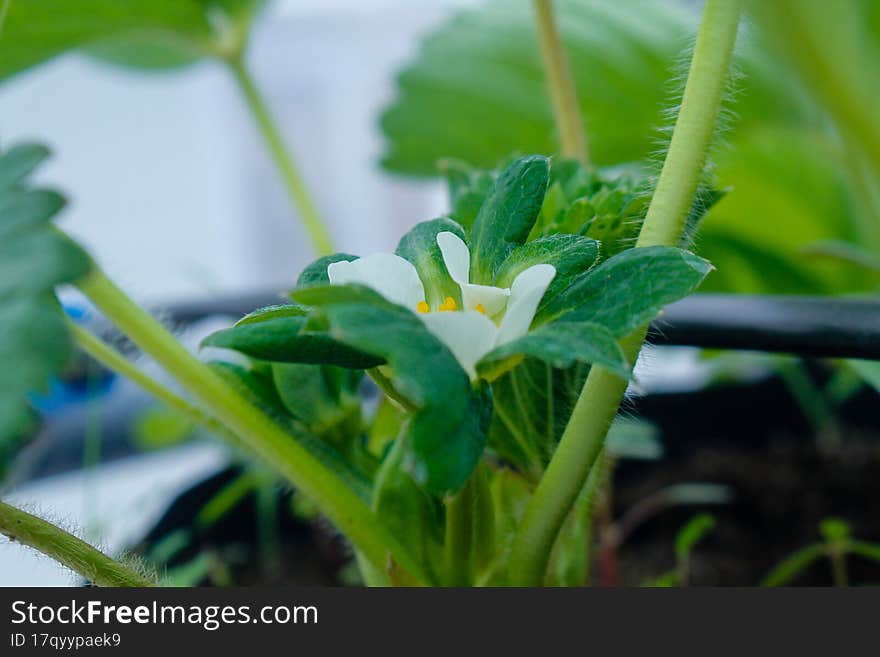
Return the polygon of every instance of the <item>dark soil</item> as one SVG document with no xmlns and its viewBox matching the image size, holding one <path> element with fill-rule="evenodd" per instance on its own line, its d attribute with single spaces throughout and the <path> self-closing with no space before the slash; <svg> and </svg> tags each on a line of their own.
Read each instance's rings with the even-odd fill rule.
<svg viewBox="0 0 880 657">
<path fill-rule="evenodd" d="M 856 538 L 880 542 L 880 443 L 850 442 L 833 452 L 825 452 L 810 443 L 747 451 L 712 447 L 697 450 L 680 462 L 647 464 L 622 469 L 618 478 L 615 510 L 618 515 L 646 496 L 666 486 L 686 482 L 710 482 L 728 485 L 733 495 L 731 502 L 708 509 L 716 519 L 715 529 L 694 550 L 691 563 L 691 585 L 755 585 L 781 560 L 802 547 L 819 542 L 819 522 L 832 515 L 848 521 Z M 695 507 L 670 508 L 641 525 L 619 551 L 619 579 L 622 584 L 637 585 L 675 568 L 674 544 L 677 531 L 698 511 Z M 856 557 L 848 559 L 852 584 L 880 584 L 880 564 Z M 791 583 L 799 585 L 831 585 L 831 572 L 827 560 L 816 563 Z"/>
</svg>

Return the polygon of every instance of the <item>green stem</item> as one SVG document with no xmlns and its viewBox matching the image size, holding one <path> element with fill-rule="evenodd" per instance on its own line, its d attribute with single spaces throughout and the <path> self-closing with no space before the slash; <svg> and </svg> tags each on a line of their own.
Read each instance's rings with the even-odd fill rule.
<svg viewBox="0 0 880 657">
<path fill-rule="evenodd" d="M 403 570 L 424 581 L 422 567 L 408 554 L 358 495 L 269 417 L 235 391 L 217 374 L 187 350 L 149 314 L 133 302 L 95 266 L 92 272 L 77 284 L 81 291 L 141 349 L 152 357 L 216 418 L 228 426 L 249 448 L 317 504 L 320 509 L 376 567 L 384 568 L 391 557 Z"/>
<path fill-rule="evenodd" d="M 562 156 L 577 159 L 585 166 L 589 164 L 588 146 L 569 60 L 553 14 L 552 0 L 533 0 L 540 45 L 552 103 Z"/>
<path fill-rule="evenodd" d="M 458 494 L 447 500 L 445 505 L 446 515 L 445 540 L 444 545 L 446 572 L 445 585 L 450 586 L 468 586 L 472 584 L 474 575 L 473 568 L 473 544 L 476 485 L 476 472 Z"/>
<path fill-rule="evenodd" d="M 170 408 L 195 423 L 218 435 L 222 435 L 234 443 L 239 443 L 238 439 L 226 426 L 173 392 L 135 366 L 131 361 L 97 337 L 68 319 L 68 327 L 77 345 L 87 354 L 112 371 L 129 379 Z"/>
<path fill-rule="evenodd" d="M 229 65 L 251 112 L 271 153 L 289 194 L 299 211 L 311 243 L 318 255 L 325 255 L 335 252 L 333 241 L 326 226 L 290 153 L 285 146 L 283 138 L 263 98 L 240 57 L 229 61 Z"/>
<path fill-rule="evenodd" d="M 722 101 L 725 79 L 733 49 L 741 8 L 739 0 L 707 0 L 682 102 L 668 153 L 637 244 L 641 247 L 660 244 L 675 245 L 680 240 L 704 165 L 707 152 Z M 627 381 L 595 365 L 591 370 L 558 446 L 527 508 L 513 543 L 510 565 L 511 584 L 521 586 L 537 586 L 542 582 L 554 541 L 604 445 L 605 437 L 625 393 Z M 620 342 L 629 362 L 635 362 L 648 329 L 642 327 Z"/>
<path fill-rule="evenodd" d="M 412 414 L 419 410 L 418 406 L 395 388 L 392 381 L 382 373 L 379 367 L 368 369 L 367 373 L 373 381 L 388 398 L 406 412 Z"/>
<path fill-rule="evenodd" d="M 40 518 L 4 503 L 0 501 L 0 532 L 11 540 L 31 547 L 63 564 L 97 586 L 124 587 L 143 587 L 154 586 L 155 582 L 107 556 L 87 543 L 58 527 Z"/>
</svg>

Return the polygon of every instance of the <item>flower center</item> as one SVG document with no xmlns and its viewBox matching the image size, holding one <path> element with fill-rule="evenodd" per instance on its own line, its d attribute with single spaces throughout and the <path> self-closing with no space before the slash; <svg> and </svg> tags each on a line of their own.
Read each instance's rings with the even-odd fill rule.
<svg viewBox="0 0 880 657">
<path fill-rule="evenodd" d="M 457 303 L 453 297 L 446 297 L 442 303 L 437 308 L 437 312 L 449 312 L 458 310 L 458 306 Z M 416 309 L 419 314 L 426 314 L 431 312 L 431 309 L 428 303 L 424 300 L 417 302 Z M 481 304 L 478 304 L 476 309 L 483 314 L 485 314 L 485 310 Z"/>
</svg>

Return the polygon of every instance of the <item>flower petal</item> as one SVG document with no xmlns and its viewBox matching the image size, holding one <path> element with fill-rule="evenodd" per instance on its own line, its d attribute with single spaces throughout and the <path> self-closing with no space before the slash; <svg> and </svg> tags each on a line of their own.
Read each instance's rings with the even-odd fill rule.
<svg viewBox="0 0 880 657">
<path fill-rule="evenodd" d="M 476 378 L 476 363 L 491 350 L 496 340 L 498 329 L 490 319 L 478 312 L 472 311 L 463 312 L 438 312 L 420 315 L 430 332 L 448 347 L 471 379 Z"/>
<path fill-rule="evenodd" d="M 436 239 L 449 275 L 455 282 L 462 286 L 467 285 L 469 281 L 470 255 L 468 247 L 462 239 L 453 233 L 448 231 L 444 231 L 437 234 Z"/>
<path fill-rule="evenodd" d="M 417 304 L 425 298 L 423 285 L 414 266 L 406 260 L 394 254 L 386 253 L 377 253 L 352 261 L 342 261 L 333 263 L 328 266 L 327 272 L 331 285 L 360 284 L 369 287 L 390 301 L 415 311 Z"/>
<path fill-rule="evenodd" d="M 477 306 L 482 306 L 483 313 L 491 318 L 503 311 L 507 303 L 511 293 L 510 289 L 490 286 L 471 284 L 461 284 L 463 310 L 477 310 Z"/>
<path fill-rule="evenodd" d="M 530 267 L 520 273 L 515 279 L 512 285 L 506 311 L 499 330 L 497 345 L 501 345 L 525 335 L 528 331 L 542 297 L 556 274 L 555 266 L 548 264 L 539 264 Z"/>
</svg>

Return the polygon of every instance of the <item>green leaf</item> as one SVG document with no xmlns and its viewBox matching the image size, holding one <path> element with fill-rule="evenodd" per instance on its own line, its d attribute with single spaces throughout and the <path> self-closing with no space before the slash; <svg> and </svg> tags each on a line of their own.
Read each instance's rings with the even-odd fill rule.
<svg viewBox="0 0 880 657">
<path fill-rule="evenodd" d="M 490 486 L 494 509 L 496 546 L 494 551 L 495 557 L 478 575 L 478 585 L 485 586 L 502 585 L 506 580 L 506 569 L 513 540 L 533 491 L 528 481 L 517 472 L 508 468 L 503 467 L 493 471 Z"/>
<path fill-rule="evenodd" d="M 599 364 L 625 378 L 629 378 L 631 368 L 615 338 L 604 326 L 591 322 L 566 321 L 553 323 L 539 327 L 526 335 L 494 349 L 478 363 L 478 371 L 485 372 L 495 370 L 500 362 L 522 355 L 539 359 L 556 368 L 566 368 L 577 362 Z"/>
<path fill-rule="evenodd" d="M 579 395 L 590 367 L 579 363 L 564 369 L 555 369 L 540 360 L 528 357 L 518 365 L 492 383 L 494 414 L 489 435 L 490 447 L 503 458 L 515 464 L 524 472 L 539 474 L 549 461 L 567 423 L 572 408 Z"/>
<path fill-rule="evenodd" d="M 72 50 L 82 49 L 107 61 L 135 68 L 173 68 L 193 62 L 204 56 L 226 54 L 232 40 L 241 40 L 262 0 L 76 0 L 14 0 L 9 3 L 3 30 L 4 37 L 0 43 L 0 79 L 4 79 Z"/>
<path fill-rule="evenodd" d="M 491 403 L 486 392 L 472 390 L 469 378 L 447 347 L 428 331 L 421 320 L 411 311 L 388 302 L 367 288 L 352 285 L 305 289 L 291 293 L 298 302 L 316 304 L 329 325 L 332 339 L 385 362 L 395 389 L 416 407 L 407 427 L 413 475 L 429 492 L 440 495 L 459 490 L 470 476 L 483 451 L 491 412 Z"/>
<path fill-rule="evenodd" d="M 313 434 L 338 446 L 345 447 L 359 435 L 362 427 L 361 404 L 357 392 L 358 383 L 362 377 L 361 373 L 330 366 L 309 365 L 294 363 L 273 363 L 272 376 L 279 398 L 290 414 L 302 422 Z"/>
<path fill-rule="evenodd" d="M 461 305 L 461 294 L 459 285 L 452 280 L 445 266 L 439 246 L 436 240 L 437 234 L 441 232 L 451 232 L 464 239 L 465 235 L 461 226 L 451 219 L 441 218 L 418 224 L 400 240 L 395 253 L 414 265 L 425 290 L 427 304 L 432 307 L 438 307 L 448 296 L 455 299 Z"/>
<path fill-rule="evenodd" d="M 531 266 L 544 263 L 553 265 L 556 269 L 556 275 L 542 298 L 549 301 L 570 285 L 574 278 L 584 273 L 592 267 L 598 257 L 599 245 L 595 240 L 575 235 L 556 234 L 534 240 L 514 249 L 508 257 L 501 265 L 496 275 L 495 286 L 509 288 L 518 274 Z"/>
<path fill-rule="evenodd" d="M 37 145 L 20 145 L 0 153 L 0 360 L 4 365 L 0 374 L 0 476 L 23 437 L 32 425 L 33 413 L 27 400 L 28 394 L 46 390 L 50 379 L 66 365 L 71 355 L 71 346 L 63 312 L 54 295 L 54 286 L 75 281 L 88 273 L 91 265 L 88 256 L 68 238 L 56 230 L 50 221 L 63 205 L 63 200 L 57 193 L 45 190 L 34 190 L 28 187 L 26 177 L 47 156 L 47 149 Z"/>
<path fill-rule="evenodd" d="M 26 143 L 16 145 L 6 150 L 2 157 L 2 165 L 0 165 L 0 189 L 7 190 L 17 183 L 30 173 L 49 156 L 49 149 L 41 144 Z"/>
<path fill-rule="evenodd" d="M 341 478 L 365 501 L 370 501 L 371 492 L 370 469 L 364 467 L 366 460 L 348 458 L 333 445 L 309 432 L 302 422 L 291 414 L 276 388 L 269 368 L 255 368 L 249 369 L 236 364 L 221 362 L 212 362 L 208 364 L 230 385 L 266 413 L 297 442 Z"/>
<path fill-rule="evenodd" d="M 275 319 L 287 318 L 306 317 L 309 312 L 309 308 L 296 304 L 280 304 L 260 308 L 249 313 L 236 322 L 235 326 L 239 326 L 249 324 L 255 324 Z"/>
<path fill-rule="evenodd" d="M 442 561 L 442 513 L 439 503 L 420 489 L 406 468 L 406 460 L 409 449 L 406 436 L 398 439 L 383 461 L 376 475 L 372 505 L 377 515 L 387 522 L 390 531 L 414 555 L 430 569 Z"/>
<path fill-rule="evenodd" d="M 683 250 L 671 247 L 658 246 L 631 249 L 616 255 L 582 276 L 557 297 L 539 309 L 535 324 L 542 324 L 557 318 L 562 321 L 589 322 L 602 325 L 615 337 L 622 337 L 653 319 L 663 306 L 686 296 L 697 288 L 711 269 L 711 265 L 705 260 Z"/>
<path fill-rule="evenodd" d="M 500 175 L 482 205 L 473 225 L 470 242 L 471 262 L 471 282 L 489 284 L 494 281 L 497 269 L 515 247 L 525 242 L 540 212 L 549 179 L 549 159 L 539 156 L 528 156 L 516 160 Z"/>
<path fill-rule="evenodd" d="M 387 146 L 382 164 L 391 170 L 410 174 L 433 175 L 440 158 L 457 158 L 488 169 L 514 152 L 551 154 L 557 151 L 552 110 L 530 2 L 498 0 L 462 11 L 423 40 L 417 59 L 399 75 L 397 99 L 381 118 Z M 656 148 L 656 127 L 664 123 L 662 112 L 667 93 L 667 82 L 681 48 L 693 31 L 693 18 L 674 3 L 581 2 L 574 0 L 557 0 L 554 5 L 564 43 L 572 61 L 580 108 L 595 163 L 606 165 L 643 159 Z"/>
<path fill-rule="evenodd" d="M 381 364 L 382 360 L 340 343 L 331 336 L 323 332 L 307 330 L 308 317 L 294 314 L 289 316 L 280 316 L 262 321 L 250 321 L 213 333 L 202 341 L 202 347 L 215 347 L 235 350 L 256 359 L 279 362 L 334 365 L 356 369 L 365 369 Z"/>
<path fill-rule="evenodd" d="M 324 286 L 329 285 L 329 277 L 327 271 L 330 264 L 342 261 L 353 261 L 359 258 L 358 256 L 342 253 L 336 253 L 319 258 L 307 266 L 301 273 L 297 280 L 295 289 L 299 289 L 311 286 Z"/>
</svg>

